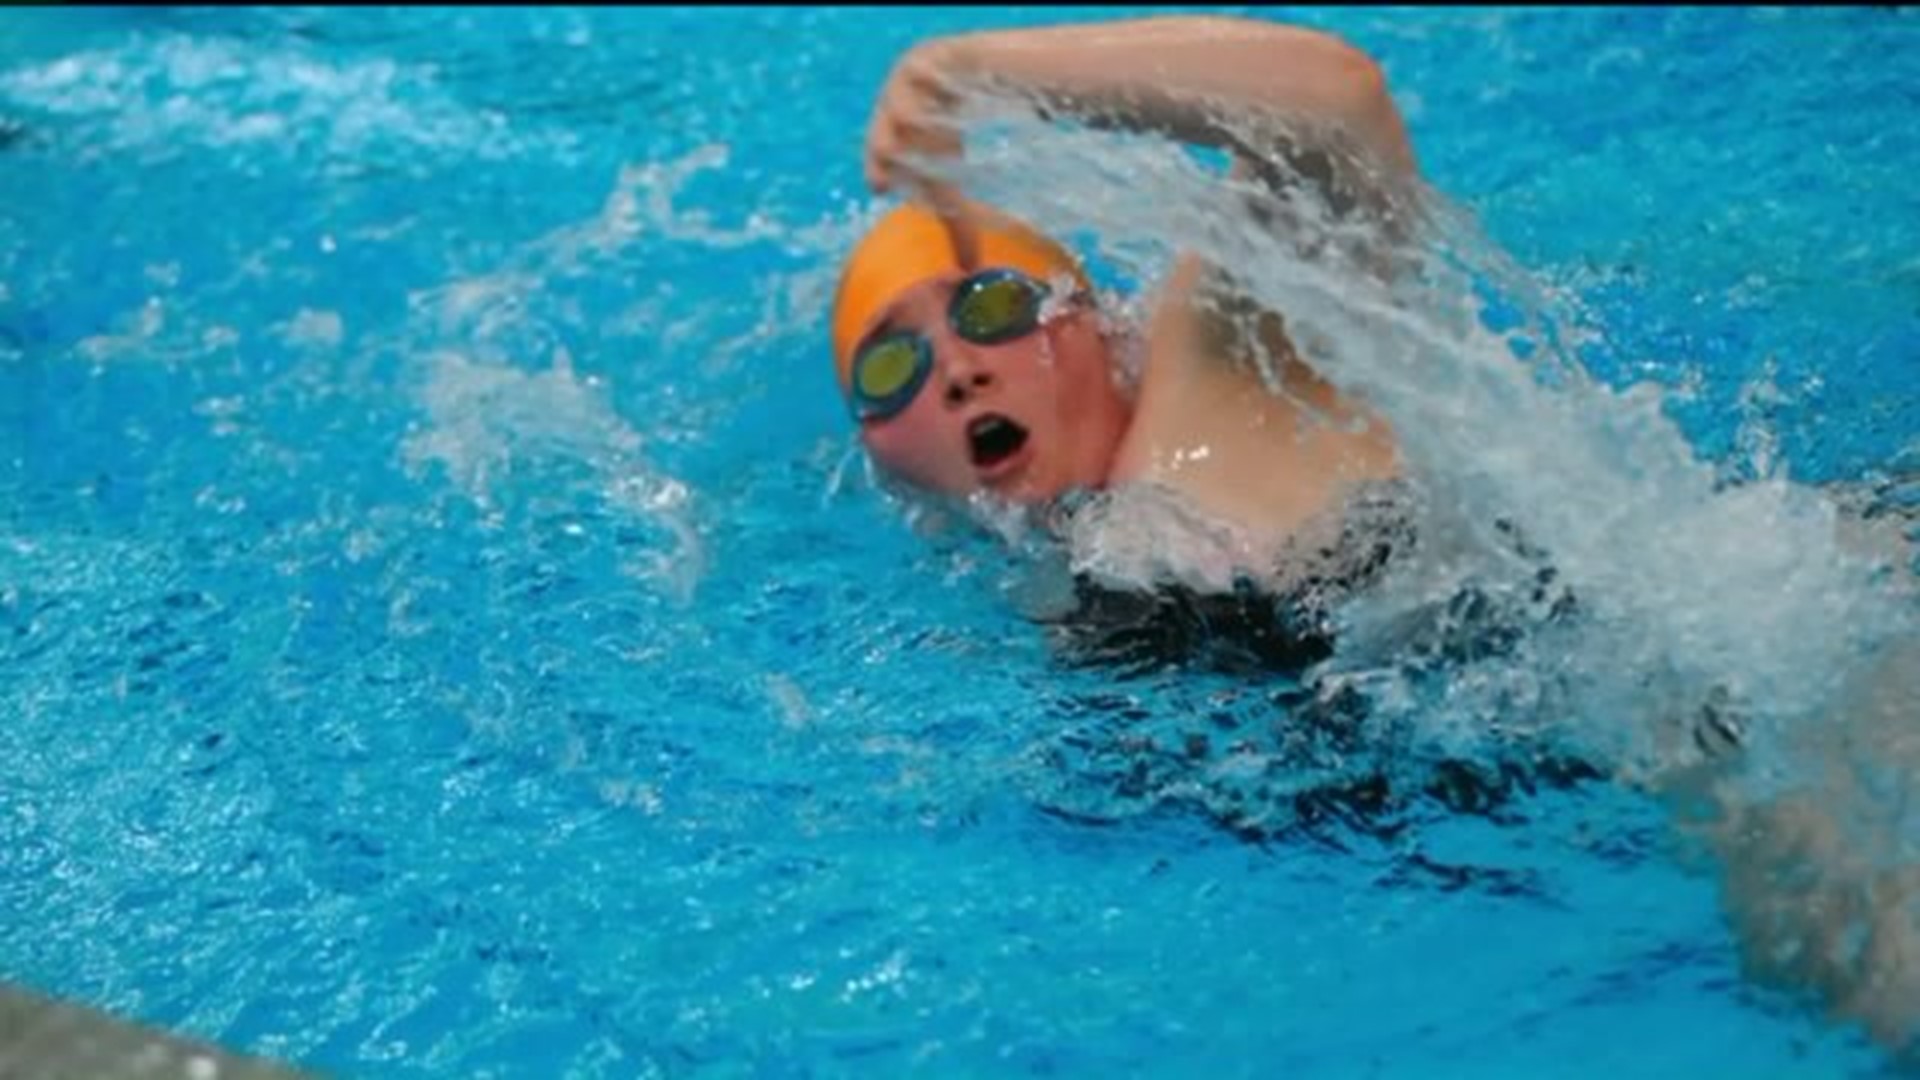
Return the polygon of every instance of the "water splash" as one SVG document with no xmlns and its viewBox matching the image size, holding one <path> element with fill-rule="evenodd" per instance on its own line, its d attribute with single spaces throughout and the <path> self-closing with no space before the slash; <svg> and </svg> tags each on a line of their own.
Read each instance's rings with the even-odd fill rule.
<svg viewBox="0 0 1920 1080">
<path fill-rule="evenodd" d="M 587 482 L 619 515 L 663 529 L 666 544 L 634 557 L 629 569 L 639 578 L 662 583 L 681 601 L 690 599 L 706 569 L 699 499 L 692 487 L 650 460 L 647 444 L 687 437 L 701 425 L 700 405 L 677 401 L 673 410 L 654 410 L 648 430 L 638 431 L 615 405 L 611 378 L 580 370 L 569 342 L 596 335 L 603 350 L 622 349 L 629 342 L 653 355 L 641 358 L 683 371 L 687 353 L 698 354 L 698 369 L 712 376 L 769 347 L 818 348 L 806 335 L 830 297 L 834 273 L 825 255 L 845 243 L 858 223 L 828 217 L 807 226 L 778 221 L 770 214 L 748 209 L 737 222 L 719 221 L 686 193 L 689 186 L 720 174 L 729 163 L 728 147 L 714 143 L 670 159 L 629 164 L 619 170 L 595 214 L 519 243 L 497 265 L 412 294 L 401 349 L 420 358 L 419 395 L 426 421 L 405 440 L 401 454 L 416 469 L 435 464 L 485 512 L 497 512 L 498 494 L 514 472 L 555 463 L 587 471 Z M 802 264 L 790 273 L 755 278 L 757 317 L 740 332 L 714 334 L 715 321 L 739 307 L 739 298 L 684 295 L 652 260 L 691 252 L 710 257 L 775 248 Z M 649 283 L 652 293 L 625 299 L 620 315 L 590 331 L 571 292 L 636 281 Z"/>
<path fill-rule="evenodd" d="M 1587 375 L 1578 355 L 1606 333 L 1575 296 L 1551 288 L 1504 255 L 1463 209 L 1425 186 L 1385 190 L 1370 214 L 1341 215 L 1285 162 L 1272 163 L 1293 186 L 1267 191 L 1227 181 L 1203 158 L 1163 142 L 1040 124 L 1022 101 L 983 94 L 971 102 L 966 160 L 921 163 L 975 195 L 1090 246 L 1119 276 L 1152 288 L 1184 251 L 1224 268 L 1259 305 L 1284 313 L 1295 345 L 1327 379 L 1376 408 L 1396 430 L 1421 507 L 1420 549 L 1344 611 L 1337 653 L 1318 673 L 1324 687 L 1365 691 L 1373 724 L 1444 756 L 1487 757 L 1512 736 L 1551 737 L 1627 777 L 1665 789 L 1738 741 L 1737 766 L 1717 768 L 1714 798 L 1726 818 L 1770 812 L 1788 792 L 1811 792 L 1813 805 L 1837 821 L 1808 872 L 1832 891 L 1866 889 L 1871 867 L 1912 866 L 1909 837 L 1920 756 L 1904 733 L 1915 725 L 1914 600 L 1904 552 L 1853 544 L 1840 498 L 1790 481 L 1767 422 L 1783 393 L 1765 374 L 1742 394 L 1744 421 L 1731 470 L 1702 459 L 1669 414 L 1669 391 L 1647 383 L 1616 390 Z M 1410 624 L 1446 630 L 1453 598 L 1470 594 L 1513 609 L 1539 603 L 1546 574 L 1578 615 L 1558 626 L 1544 621 L 1515 645 L 1441 667 L 1407 661 Z M 1864 960 L 1834 978 L 1850 1015 L 1912 1023 L 1912 1007 L 1886 1004 L 1912 970 L 1870 974 Z M 1860 927 L 1842 917 L 1828 926 L 1747 923 L 1755 947 L 1820 948 Z M 1087 542 L 1107 561 L 1165 531 L 1152 513 L 1127 522 Z M 1717 836 L 1736 899 L 1742 872 L 1775 853 L 1737 834 Z M 1334 174 L 1364 174 L 1363 163 L 1333 155 Z M 1920 924 L 1895 903 L 1872 918 Z"/>
<path fill-rule="evenodd" d="M 1352 613 L 1353 658 L 1377 654 L 1365 644 L 1406 613 L 1472 578 L 1518 589 L 1535 570 L 1502 540 L 1506 522 L 1551 554 L 1554 569 L 1588 612 L 1588 629 L 1565 661 L 1597 688 L 1638 683 L 1722 685 L 1772 718 L 1804 717 L 1828 700 L 1865 642 L 1903 628 L 1903 616 L 1868 585 L 1872 569 L 1840 546 L 1832 500 L 1779 477 L 1755 424 L 1747 429 L 1758 478 L 1730 487 L 1667 416 L 1663 389 L 1646 384 L 1616 391 L 1586 376 L 1575 351 L 1599 332 L 1572 296 L 1554 293 L 1507 259 L 1457 206 L 1428 190 L 1407 191 L 1383 217 L 1418 232 L 1419 246 L 1404 246 L 1363 220 L 1331 216 L 1324 201 L 1304 191 L 1276 197 L 1225 183 L 1198 158 L 1161 142 L 1042 127 L 1022 119 L 1016 103 L 986 98 L 974 121 L 983 131 L 955 172 L 968 189 L 1015 212 L 1085 239 L 1127 276 L 1151 285 L 1164 274 L 1175 251 L 1192 251 L 1233 271 L 1240 285 L 1265 305 L 1284 312 L 1300 350 L 1335 384 L 1375 405 L 1396 428 L 1429 512 L 1427 532 L 1438 541 L 1391 586 Z M 1643 731 L 1617 731 L 1604 743 L 1649 767 L 1670 764 Z M 1257 205 L 1279 228 L 1256 227 L 1248 206 Z M 1402 265 L 1398 276 L 1374 273 L 1385 258 Z"/>
</svg>

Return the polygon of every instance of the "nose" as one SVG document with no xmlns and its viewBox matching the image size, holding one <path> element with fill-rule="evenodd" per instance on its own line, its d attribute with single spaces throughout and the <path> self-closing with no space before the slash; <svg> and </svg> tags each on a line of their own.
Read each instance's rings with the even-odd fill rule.
<svg viewBox="0 0 1920 1080">
<path fill-rule="evenodd" d="M 945 374 L 946 384 L 944 399 L 948 405 L 957 407 L 965 404 L 972 398 L 993 385 L 994 377 L 988 370 L 968 364 L 950 364 Z"/>
</svg>

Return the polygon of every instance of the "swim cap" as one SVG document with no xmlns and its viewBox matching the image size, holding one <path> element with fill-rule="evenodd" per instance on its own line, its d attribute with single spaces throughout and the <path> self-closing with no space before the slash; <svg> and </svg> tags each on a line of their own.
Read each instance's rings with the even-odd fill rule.
<svg viewBox="0 0 1920 1080">
<path fill-rule="evenodd" d="M 872 318 L 900 293 L 926 279 L 962 269 L 946 227 L 936 213 L 909 202 L 889 211 L 857 244 L 848 259 L 836 293 L 831 328 L 835 365 L 843 388 L 847 385 L 854 346 Z M 1064 248 L 1015 219 L 969 203 L 968 222 L 976 236 L 981 267 L 1011 267 L 1045 280 L 1064 273 L 1073 277 L 1083 289 L 1090 286 L 1076 259 Z"/>
</svg>

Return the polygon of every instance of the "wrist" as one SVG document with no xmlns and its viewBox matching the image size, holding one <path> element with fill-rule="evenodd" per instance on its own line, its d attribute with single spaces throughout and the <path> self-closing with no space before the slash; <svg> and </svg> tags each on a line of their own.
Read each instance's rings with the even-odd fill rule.
<svg viewBox="0 0 1920 1080">
<path fill-rule="evenodd" d="M 924 68 L 943 81 L 964 82 L 979 76 L 983 70 L 982 53 L 987 33 L 968 33 L 935 39 L 914 47 Z"/>
</svg>

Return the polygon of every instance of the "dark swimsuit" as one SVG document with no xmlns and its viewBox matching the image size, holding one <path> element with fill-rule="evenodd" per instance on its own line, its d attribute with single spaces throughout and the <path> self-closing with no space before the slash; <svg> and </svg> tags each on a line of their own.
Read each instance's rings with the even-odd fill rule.
<svg viewBox="0 0 1920 1080">
<path fill-rule="evenodd" d="M 1045 622 L 1066 662 L 1132 674 L 1197 669 L 1274 678 L 1249 684 L 1266 703 L 1252 712 L 1186 717 L 1151 714 L 1134 705 L 1120 709 L 1075 709 L 1077 724 L 1047 750 L 1064 774 L 1044 804 L 1050 812 L 1079 821 L 1108 821 L 1170 802 L 1196 806 L 1239 835 L 1258 839 L 1335 820 L 1374 834 L 1393 829 L 1415 802 L 1436 803 L 1449 812 L 1488 813 L 1520 794 L 1583 783 L 1603 775 L 1590 763 L 1533 747 L 1498 760 L 1443 760 L 1401 769 L 1387 735 L 1370 722 L 1372 705 L 1358 689 L 1318 685 L 1310 669 L 1333 655 L 1339 605 L 1372 586 L 1419 542 L 1409 492 L 1399 484 L 1367 488 L 1348 504 L 1337 539 L 1309 562 L 1323 571 L 1295 577 L 1283 593 L 1263 590 L 1245 582 L 1225 594 L 1183 588 L 1123 589 L 1077 576 L 1075 608 Z M 1502 528 L 1521 551 L 1537 556 L 1537 588 L 1517 606 L 1470 586 L 1435 608 L 1400 659 L 1410 671 L 1433 671 L 1507 652 L 1536 624 L 1573 617 L 1576 607 L 1541 553 L 1528 551 L 1516 528 Z M 1246 753 L 1261 764 L 1252 772 L 1218 767 L 1231 755 Z"/>
<path fill-rule="evenodd" d="M 1332 544 L 1304 554 L 1315 570 L 1294 576 L 1285 591 L 1274 592 L 1241 578 L 1230 592 L 1211 592 L 1166 585 L 1147 590 L 1106 585 L 1083 573 L 1074 578 L 1076 604 L 1067 614 L 1048 620 L 1065 661 L 1137 669 L 1197 665 L 1217 670 L 1298 673 L 1333 655 L 1335 614 L 1339 604 L 1374 583 L 1397 555 L 1411 551 L 1416 539 L 1411 508 L 1404 488 L 1396 484 L 1367 487 L 1347 502 L 1339 535 Z"/>
</svg>

